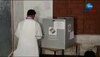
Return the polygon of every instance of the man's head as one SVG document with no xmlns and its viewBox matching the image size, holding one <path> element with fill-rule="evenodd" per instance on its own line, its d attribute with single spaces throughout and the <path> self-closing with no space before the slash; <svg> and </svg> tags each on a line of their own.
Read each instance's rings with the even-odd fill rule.
<svg viewBox="0 0 100 57">
<path fill-rule="evenodd" d="M 29 11 L 28 9 L 27 16 L 28 17 L 32 17 L 30 18 L 34 19 L 36 13 L 35 10 L 31 9 Z"/>
</svg>

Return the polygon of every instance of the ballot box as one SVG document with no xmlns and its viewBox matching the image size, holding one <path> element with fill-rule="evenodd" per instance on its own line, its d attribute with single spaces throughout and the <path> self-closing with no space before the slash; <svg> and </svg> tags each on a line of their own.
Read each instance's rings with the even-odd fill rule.
<svg viewBox="0 0 100 57">
<path fill-rule="evenodd" d="M 57 19 L 43 19 L 42 22 L 43 36 L 43 38 L 41 40 L 41 47 L 50 48 L 63 49 L 65 49 L 69 47 L 74 44 L 75 44 L 74 30 L 74 18 L 72 17 L 66 17 L 65 19 L 61 18 Z"/>
</svg>

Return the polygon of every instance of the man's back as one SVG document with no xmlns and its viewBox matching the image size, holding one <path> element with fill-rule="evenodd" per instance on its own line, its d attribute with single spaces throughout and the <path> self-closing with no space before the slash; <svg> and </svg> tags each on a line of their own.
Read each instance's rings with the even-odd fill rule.
<svg viewBox="0 0 100 57">
<path fill-rule="evenodd" d="M 37 40 L 36 36 L 42 36 L 41 28 L 40 28 L 39 24 L 35 21 L 31 19 L 27 19 L 19 23 L 18 28 L 17 32 L 16 30 L 16 35 L 19 39 L 17 49 L 15 52 L 15 56 L 38 56 L 38 52 L 39 54 L 38 49 Z"/>
</svg>

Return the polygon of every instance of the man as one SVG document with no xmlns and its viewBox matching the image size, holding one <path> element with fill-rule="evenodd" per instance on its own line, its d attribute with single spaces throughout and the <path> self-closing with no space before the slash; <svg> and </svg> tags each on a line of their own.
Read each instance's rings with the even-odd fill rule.
<svg viewBox="0 0 100 57">
<path fill-rule="evenodd" d="M 38 22 L 37 23 L 34 19 L 36 13 L 35 10 L 29 9 L 31 10 L 28 10 L 27 14 L 27 18 L 19 23 L 18 26 L 17 30 L 16 30 L 15 34 L 19 39 L 17 48 L 14 53 L 14 57 L 19 57 L 17 56 L 22 57 L 39 57 L 39 53 L 38 48 L 37 39 L 41 39 L 42 35 L 41 28 Z"/>
</svg>

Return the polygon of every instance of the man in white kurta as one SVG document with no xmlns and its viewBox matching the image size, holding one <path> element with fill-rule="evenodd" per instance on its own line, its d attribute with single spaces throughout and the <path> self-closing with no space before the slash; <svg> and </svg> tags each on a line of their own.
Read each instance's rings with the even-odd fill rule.
<svg viewBox="0 0 100 57">
<path fill-rule="evenodd" d="M 39 53 L 38 48 L 37 39 L 41 39 L 42 35 L 41 28 L 38 22 L 37 23 L 34 19 L 35 14 L 36 14 L 34 10 L 33 11 L 32 9 L 28 11 L 27 15 L 27 19 L 26 19 L 22 21 L 18 24 L 18 27 L 15 33 L 15 34 L 19 39 L 17 48 L 14 52 L 14 57 L 39 57 Z"/>
</svg>

